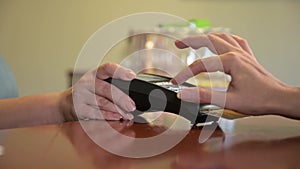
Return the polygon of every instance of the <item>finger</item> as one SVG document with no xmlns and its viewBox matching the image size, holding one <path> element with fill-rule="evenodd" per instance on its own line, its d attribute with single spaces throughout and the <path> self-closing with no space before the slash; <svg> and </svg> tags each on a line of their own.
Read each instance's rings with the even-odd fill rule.
<svg viewBox="0 0 300 169">
<path fill-rule="evenodd" d="M 211 35 L 214 36 L 215 36 L 220 38 L 224 40 L 233 46 L 239 48 L 241 48 L 240 44 L 235 40 L 237 39 L 234 39 L 232 35 L 227 33 L 215 33 Z"/>
<path fill-rule="evenodd" d="M 96 95 L 96 106 L 97 106 L 102 110 L 114 112 L 118 112 L 117 107 L 116 109 L 116 105 L 106 98 L 101 96 Z"/>
<path fill-rule="evenodd" d="M 75 105 L 77 106 L 76 113 L 77 113 L 80 120 L 84 120 L 88 119 L 93 120 L 101 120 L 105 119 L 110 120 L 119 120 L 123 117 L 118 113 L 107 111 L 98 109 L 97 107 L 85 104 L 80 104 L 82 105 Z"/>
<path fill-rule="evenodd" d="M 255 58 L 253 53 L 251 49 L 248 44 L 248 42 L 244 39 L 235 35 L 222 33 L 215 33 L 211 35 L 217 37 L 218 37 L 224 40 L 232 45 L 232 46 L 231 50 L 229 47 L 227 50 L 219 51 L 217 52 L 223 53 L 233 51 L 239 49 L 249 54 L 252 59 L 256 62 L 257 62 L 256 58 Z M 220 43 L 223 40 L 219 40 Z M 213 42 L 213 39 L 212 40 Z"/>
<path fill-rule="evenodd" d="M 119 113 L 123 118 L 123 119 L 127 120 L 131 120 L 133 119 L 133 115 L 128 113 L 124 111 L 118 106 L 106 98 L 102 96 L 99 96 L 94 94 L 89 91 L 86 91 L 88 92 L 81 94 L 84 95 L 80 97 L 80 99 L 79 103 L 84 103 L 90 106 L 97 107 L 102 110 L 105 111 L 116 113 Z"/>
<path fill-rule="evenodd" d="M 225 106 L 226 98 L 226 92 L 213 91 L 211 90 L 199 87 L 190 87 L 192 88 L 187 88 L 183 89 L 178 93 L 178 97 L 183 100 L 189 102 L 205 104 L 213 104 L 218 106 L 223 107 Z"/>
<path fill-rule="evenodd" d="M 73 94 L 77 96 L 75 98 L 75 102 L 76 104 L 80 104 L 82 103 L 96 107 L 98 107 L 103 110 L 114 112 L 117 112 L 117 110 L 112 102 L 106 98 L 98 95 L 89 90 L 82 90 L 79 92 L 78 93 L 78 89 L 80 90 L 81 88 L 77 88 L 77 89 L 76 93 L 74 90 Z"/>
<path fill-rule="evenodd" d="M 100 96 L 89 91 L 86 91 L 88 92 L 82 94 L 81 99 L 80 97 L 81 102 L 85 103 L 85 104 L 100 108 L 102 110 L 113 112 L 118 112 L 117 108 L 116 108 L 115 104 L 106 98 L 102 96 Z"/>
<path fill-rule="evenodd" d="M 179 48 L 181 49 L 189 47 L 191 47 L 194 49 L 198 49 L 202 47 L 207 47 L 214 53 L 219 54 L 223 54 L 227 52 L 234 51 L 240 48 L 239 43 L 236 42 L 231 36 L 232 35 L 221 33 L 213 33 L 206 35 L 202 35 L 192 36 L 175 41 L 175 45 Z"/>
<path fill-rule="evenodd" d="M 238 49 L 237 46 L 234 46 L 234 42 L 231 41 L 233 40 L 225 41 L 229 39 L 230 38 L 225 35 L 217 34 L 211 33 L 213 34 L 208 34 L 207 36 L 209 40 L 210 40 L 214 47 L 217 52 L 217 54 L 223 54 L 228 52 L 235 51 Z M 218 37 L 221 36 L 223 37 Z M 233 44 L 231 44 L 232 42 Z"/>
<path fill-rule="evenodd" d="M 127 95 L 115 86 L 102 80 L 96 79 L 95 83 L 95 94 L 106 98 L 115 104 L 119 106 L 119 107 L 127 112 L 131 112 L 135 110 L 136 108 L 134 101 Z"/>
<path fill-rule="evenodd" d="M 124 80 L 131 80 L 135 78 L 136 78 L 136 74 L 131 70 L 123 67 L 117 64 L 111 63 L 107 63 L 102 65 L 97 69 L 96 73 L 96 77 L 100 79 L 106 79 L 110 77 L 112 77 Z"/>
<path fill-rule="evenodd" d="M 84 104 L 82 104 L 78 110 L 77 108 L 79 115 L 79 119 L 84 120 L 88 119 L 91 120 L 104 120 L 102 119 L 111 120 L 122 120 L 120 119 L 127 120 L 131 120 L 134 118 L 132 114 L 130 113 L 125 113 L 123 110 L 119 109 L 118 108 L 117 112 L 103 110 L 96 106 Z"/>
<path fill-rule="evenodd" d="M 125 120 L 130 120 L 130 121 L 134 119 L 134 117 L 131 113 L 127 112 L 124 112 L 119 106 L 115 105 L 118 113 L 123 116 L 121 117 Z"/>
<path fill-rule="evenodd" d="M 180 84 L 184 82 L 190 78 L 202 72 L 207 72 L 204 63 L 206 62 L 203 62 L 204 60 L 209 58 L 205 58 L 204 59 L 200 59 L 199 59 L 195 61 L 186 68 L 184 69 L 174 77 L 171 81 L 174 84 Z M 211 58 L 215 58 L 213 57 L 208 57 Z"/>
<path fill-rule="evenodd" d="M 254 54 L 247 41 L 247 40 L 244 39 L 235 35 L 232 35 L 234 39 L 238 42 L 242 49 L 249 54 L 252 59 L 256 62 L 258 62 L 255 56 L 254 55 Z"/>
<path fill-rule="evenodd" d="M 224 70 L 223 64 L 221 59 L 225 57 L 222 54 L 221 56 L 217 56 L 200 59 L 197 60 L 184 69 L 174 77 L 171 81 L 174 84 L 180 84 L 184 82 L 188 79 L 202 72 L 212 72 L 219 71 L 226 72 L 228 71 Z M 226 53 L 225 55 L 227 55 Z M 226 70 L 226 67 L 225 68 Z"/>
<path fill-rule="evenodd" d="M 238 42 L 242 49 L 251 55 L 254 55 L 253 52 L 249 46 L 248 42 L 246 42 L 248 41 L 238 36 L 234 35 L 231 36 L 237 41 L 235 42 Z"/>
<path fill-rule="evenodd" d="M 192 47 L 194 49 L 198 49 L 202 47 L 206 47 L 210 49 L 213 53 L 216 53 L 215 47 L 214 46 L 207 36 L 208 35 L 198 35 L 196 36 L 191 36 L 184 38 L 180 40 L 175 41 L 175 45 L 180 49 L 186 48 L 188 47 Z"/>
<path fill-rule="evenodd" d="M 256 62 L 257 62 L 256 58 L 255 58 L 253 53 L 246 40 L 238 36 L 229 34 L 216 34 L 216 36 L 218 36 L 230 43 L 234 46 L 235 46 L 245 52 L 249 54 L 252 59 Z"/>
<path fill-rule="evenodd" d="M 123 119 L 122 115 L 121 117 L 119 113 L 112 112 L 103 110 L 99 110 L 101 111 L 103 115 L 105 120 L 112 120 L 117 121 Z"/>
</svg>

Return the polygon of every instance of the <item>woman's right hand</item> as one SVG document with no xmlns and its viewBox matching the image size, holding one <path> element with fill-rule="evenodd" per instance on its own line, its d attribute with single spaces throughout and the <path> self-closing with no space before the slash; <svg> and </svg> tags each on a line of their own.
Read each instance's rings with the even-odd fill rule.
<svg viewBox="0 0 300 169">
<path fill-rule="evenodd" d="M 237 111 L 241 113 L 252 115 L 273 114 L 278 114 L 295 118 L 300 118 L 300 113 L 298 112 L 300 103 L 300 89 L 289 86 L 280 81 L 267 71 L 263 66 L 259 64 L 255 57 L 246 40 L 240 37 L 234 35 L 221 33 L 212 33 L 212 34 L 189 37 L 183 39 L 175 42 L 176 46 L 180 49 L 190 47 L 197 49 L 203 47 L 207 47 L 219 55 L 218 56 L 205 58 L 197 60 L 179 73 L 171 80 L 174 84 L 178 84 L 182 83 L 191 77 L 202 72 L 208 72 L 221 71 L 231 75 L 232 79 L 228 87 L 226 94 L 226 100 L 222 99 L 224 92 L 214 91 L 199 87 L 182 89 L 178 96 L 183 100 L 193 102 L 199 102 L 199 98 L 201 103 L 209 103 L 219 105 L 223 106 L 225 101 L 225 108 Z M 215 98 L 213 103 L 212 102 L 212 96 Z"/>
</svg>

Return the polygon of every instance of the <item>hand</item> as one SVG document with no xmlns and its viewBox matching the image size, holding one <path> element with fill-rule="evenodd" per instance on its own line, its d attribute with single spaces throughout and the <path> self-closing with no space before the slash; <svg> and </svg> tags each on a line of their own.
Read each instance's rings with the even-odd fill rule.
<svg viewBox="0 0 300 169">
<path fill-rule="evenodd" d="M 174 84 L 178 84 L 182 83 L 194 75 L 204 72 L 222 71 L 230 75 L 232 79 L 227 89 L 225 107 L 239 112 L 252 115 L 271 114 L 279 114 L 287 116 L 299 118 L 300 114 L 295 111 L 299 104 L 300 92 L 299 88 L 290 87 L 277 79 L 273 76 L 258 63 L 246 40 L 234 35 L 214 33 L 212 34 L 189 37 L 175 42 L 175 45 L 180 49 L 190 47 L 197 49 L 203 47 L 207 47 L 214 52 L 218 54 L 218 56 L 205 58 L 197 60 L 181 72 L 171 80 Z M 200 97 L 200 102 L 211 103 L 212 95 L 216 98 L 220 97 L 221 98 L 224 92 L 214 91 L 199 87 L 197 88 L 191 88 L 183 89 L 178 95 L 181 99 L 192 102 L 199 102 L 198 98 Z M 214 99 L 216 101 L 211 104 L 222 105 L 224 100 L 220 99 Z"/>
<path fill-rule="evenodd" d="M 97 119 L 116 120 L 120 120 L 121 118 L 125 120 L 132 120 L 133 116 L 130 112 L 134 111 L 136 107 L 135 104 L 131 98 L 116 87 L 102 80 L 112 77 L 124 80 L 131 80 L 135 78 L 136 74 L 129 69 L 125 68 L 113 63 L 107 63 L 102 65 L 98 68 L 88 72 L 71 88 L 67 90 L 61 94 L 61 103 L 60 109 L 62 110 L 64 117 L 66 121 L 70 121 L 80 119 Z"/>
</svg>

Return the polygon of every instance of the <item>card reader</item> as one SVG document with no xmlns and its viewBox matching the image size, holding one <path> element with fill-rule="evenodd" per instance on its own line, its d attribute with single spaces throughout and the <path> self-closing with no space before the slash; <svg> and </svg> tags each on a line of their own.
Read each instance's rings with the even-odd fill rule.
<svg viewBox="0 0 300 169">
<path fill-rule="evenodd" d="M 174 113 L 183 117 L 189 120 L 192 124 L 205 123 L 208 118 L 210 121 L 218 121 L 219 117 L 212 116 L 207 114 L 200 111 L 200 104 L 183 101 L 177 98 L 177 92 L 182 88 L 188 87 L 192 87 L 193 85 L 188 83 L 184 83 L 178 86 L 173 84 L 169 82 L 171 78 L 163 77 L 158 77 L 158 79 L 151 81 L 147 81 L 140 79 L 135 79 L 128 81 L 112 78 L 105 79 L 105 81 L 110 83 L 117 87 L 125 93 L 129 95 L 136 104 L 136 111 L 132 113 L 135 115 L 135 116 L 147 111 L 148 112 L 162 111 L 167 112 Z"/>
</svg>

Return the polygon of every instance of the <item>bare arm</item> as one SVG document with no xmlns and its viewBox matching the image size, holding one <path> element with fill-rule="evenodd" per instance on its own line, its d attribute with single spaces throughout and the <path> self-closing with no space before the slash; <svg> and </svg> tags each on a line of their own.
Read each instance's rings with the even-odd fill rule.
<svg viewBox="0 0 300 169">
<path fill-rule="evenodd" d="M 90 71 L 83 76 L 74 86 L 62 92 L 35 95 L 17 98 L 0 100 L 0 129 L 7 128 L 22 127 L 58 123 L 66 121 L 72 121 L 80 119 L 95 119 L 120 120 L 121 118 L 127 120 L 132 120 L 133 116 L 130 112 L 135 110 L 135 105 L 131 98 L 120 90 L 112 85 L 104 81 L 105 78 L 112 77 L 127 80 L 131 80 L 136 77 L 134 72 L 119 65 L 112 63 L 108 63 L 100 66 L 100 67 Z"/>
<path fill-rule="evenodd" d="M 59 98 L 61 97 L 61 93 L 48 93 L 50 94 L 45 94 L 29 96 L 17 98 L 8 99 L 0 100 L 0 129 L 6 128 L 10 128 L 30 126 L 36 125 L 56 123 L 60 123 L 64 121 L 64 118 L 62 112 L 60 112 L 60 107 Z"/>
</svg>

